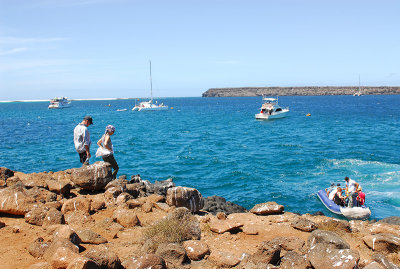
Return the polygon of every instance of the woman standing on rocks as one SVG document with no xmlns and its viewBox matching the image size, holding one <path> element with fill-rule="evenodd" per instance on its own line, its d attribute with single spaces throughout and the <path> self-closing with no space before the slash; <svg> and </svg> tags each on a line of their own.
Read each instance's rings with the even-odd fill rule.
<svg viewBox="0 0 400 269">
<path fill-rule="evenodd" d="M 112 143 L 111 138 L 110 136 L 114 134 L 116 128 L 112 125 L 108 125 L 106 128 L 105 133 L 99 140 L 97 143 L 99 147 L 98 153 L 100 149 L 101 149 L 105 150 L 106 154 L 100 154 L 98 155 L 102 157 L 103 161 L 107 162 L 111 164 L 114 170 L 112 174 L 112 175 L 115 180 L 119 169 L 118 165 L 114 157 L 114 151 Z"/>
</svg>

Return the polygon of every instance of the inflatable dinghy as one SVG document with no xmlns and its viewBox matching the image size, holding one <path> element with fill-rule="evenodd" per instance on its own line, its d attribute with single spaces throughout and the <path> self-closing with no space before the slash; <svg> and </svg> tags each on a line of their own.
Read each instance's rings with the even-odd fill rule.
<svg viewBox="0 0 400 269">
<path fill-rule="evenodd" d="M 371 213 L 370 209 L 364 205 L 361 207 L 354 207 L 350 208 L 346 207 L 342 207 L 334 203 L 334 201 L 330 200 L 327 195 L 325 190 L 321 190 L 319 191 L 318 191 L 317 195 L 323 204 L 325 205 L 327 209 L 336 214 L 341 215 L 347 218 L 347 219 L 351 219 L 362 220 L 367 219 L 370 217 Z"/>
</svg>

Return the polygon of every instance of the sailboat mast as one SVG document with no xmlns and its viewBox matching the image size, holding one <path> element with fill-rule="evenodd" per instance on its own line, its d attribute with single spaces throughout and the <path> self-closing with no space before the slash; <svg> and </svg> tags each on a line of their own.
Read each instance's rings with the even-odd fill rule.
<svg viewBox="0 0 400 269">
<path fill-rule="evenodd" d="M 360 93 L 360 73 L 359 75 L 359 88 L 358 89 Z"/>
<path fill-rule="evenodd" d="M 152 74 L 151 65 L 151 61 L 149 61 L 150 65 L 150 78 L 151 92 L 151 102 L 152 100 Z"/>
</svg>

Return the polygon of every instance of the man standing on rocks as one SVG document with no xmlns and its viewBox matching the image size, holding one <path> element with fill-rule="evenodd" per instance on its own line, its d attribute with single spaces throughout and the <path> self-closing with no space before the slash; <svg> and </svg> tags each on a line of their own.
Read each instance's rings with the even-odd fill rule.
<svg viewBox="0 0 400 269">
<path fill-rule="evenodd" d="M 78 153 L 80 157 L 80 162 L 83 164 L 87 165 L 89 164 L 89 160 L 91 156 L 90 151 L 90 147 L 91 143 L 90 134 L 87 127 L 93 124 L 93 121 L 91 116 L 85 116 L 81 123 L 78 124 L 74 129 L 74 140 L 75 148 Z"/>
</svg>

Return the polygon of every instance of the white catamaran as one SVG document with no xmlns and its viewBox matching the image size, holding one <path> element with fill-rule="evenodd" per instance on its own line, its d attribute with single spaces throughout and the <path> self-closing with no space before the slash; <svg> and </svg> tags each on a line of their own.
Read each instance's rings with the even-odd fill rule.
<svg viewBox="0 0 400 269">
<path fill-rule="evenodd" d="M 137 104 L 136 103 L 132 110 L 133 111 L 148 111 L 167 110 L 168 108 L 169 107 L 163 104 L 164 103 L 158 104 L 156 100 L 154 104 L 153 102 L 152 87 L 152 78 L 151 65 L 151 61 L 149 61 L 150 65 L 150 79 L 151 93 L 151 97 L 149 101 L 144 101 Z"/>
</svg>

